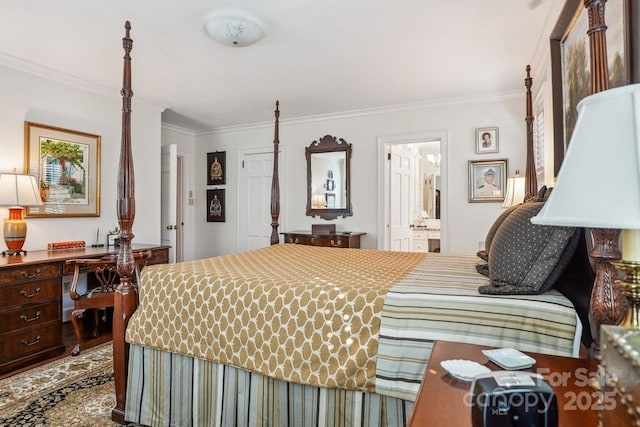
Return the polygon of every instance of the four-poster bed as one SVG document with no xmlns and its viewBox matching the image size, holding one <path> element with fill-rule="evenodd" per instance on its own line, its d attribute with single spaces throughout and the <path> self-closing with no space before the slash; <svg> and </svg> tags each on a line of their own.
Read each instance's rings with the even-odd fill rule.
<svg viewBox="0 0 640 427">
<path fill-rule="evenodd" d="M 279 187 L 278 176 L 279 102 L 275 109 L 274 164 L 271 205 L 272 226 L 271 247 L 238 254 L 143 269 L 138 290 L 131 283 L 134 263 L 130 248 L 135 210 L 134 179 L 130 135 L 131 91 L 130 25 L 127 21 L 123 46 L 125 51 L 123 84 L 122 141 L 118 181 L 118 219 L 121 231 L 118 270 L 122 280 L 115 297 L 113 334 L 116 404 L 111 417 L 117 422 L 131 421 L 144 424 L 175 423 L 242 425 L 253 423 L 273 425 L 342 424 L 405 425 L 433 343 L 438 339 L 498 346 L 511 346 L 535 352 L 577 356 L 585 316 L 577 306 L 590 292 L 580 287 L 577 297 L 556 289 L 528 295 L 496 296 L 479 294 L 478 288 L 490 284 L 490 279 L 476 272 L 479 259 L 474 255 L 396 253 L 370 250 L 321 248 L 278 243 Z M 536 196 L 535 173 L 532 169 L 533 150 L 530 70 L 527 66 L 527 159 L 528 195 Z M 570 263 L 585 267 L 575 255 Z M 340 278 L 354 272 L 347 284 Z M 563 276 L 566 290 L 572 276 Z"/>
</svg>

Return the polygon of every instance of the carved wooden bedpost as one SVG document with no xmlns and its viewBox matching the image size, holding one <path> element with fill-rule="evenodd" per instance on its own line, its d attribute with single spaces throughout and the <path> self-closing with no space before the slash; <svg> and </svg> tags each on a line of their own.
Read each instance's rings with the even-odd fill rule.
<svg viewBox="0 0 640 427">
<path fill-rule="evenodd" d="M 272 220 L 271 224 L 272 228 L 272 233 L 270 239 L 270 245 L 279 244 L 279 237 L 278 233 L 280 205 L 279 182 L 278 172 L 279 168 L 278 164 L 279 148 L 279 101 L 276 101 L 275 118 L 274 140 L 273 143 L 274 148 L 273 169 L 271 193 L 271 216 Z"/>
<path fill-rule="evenodd" d="M 534 119 L 532 103 L 532 94 L 531 90 L 532 84 L 532 79 L 530 73 L 531 68 L 528 64 L 526 68 L 527 76 L 525 79 L 526 95 L 526 114 L 525 118 L 527 129 L 527 160 L 525 174 L 525 200 L 538 195 L 538 188 L 534 152 L 533 127 Z"/>
<path fill-rule="evenodd" d="M 131 315 L 135 310 L 137 303 L 137 291 L 132 284 L 132 277 L 134 272 L 135 264 L 131 248 L 132 230 L 135 214 L 135 193 L 134 170 L 131 146 L 131 99 L 133 95 L 131 88 L 131 59 L 130 54 L 133 42 L 130 36 L 130 24 L 128 20 L 125 25 L 126 35 L 122 40 L 125 53 L 124 60 L 122 99 L 122 124 L 121 147 L 117 186 L 117 212 L 120 231 L 120 247 L 117 262 L 117 269 L 121 281 L 115 292 L 113 323 L 114 374 L 115 378 L 116 404 L 112 411 L 112 420 L 121 424 L 125 421 L 124 417 L 127 367 L 129 348 L 125 341 L 125 329 Z"/>
<path fill-rule="evenodd" d="M 595 280 L 590 302 L 590 319 L 591 333 L 594 340 L 591 351 L 592 356 L 599 358 L 599 342 L 600 326 L 604 324 L 620 324 L 624 318 L 627 310 L 627 302 L 622 292 L 614 283 L 619 273 L 610 262 L 622 259 L 618 243 L 620 230 L 591 228 L 591 233 L 594 243 L 594 248 L 590 255 L 594 259 L 596 267 Z M 584 0 L 584 6 L 588 11 L 589 23 L 588 34 L 590 47 L 591 93 L 594 94 L 609 88 L 609 80 L 606 39 L 605 8 L 606 0 Z"/>
</svg>

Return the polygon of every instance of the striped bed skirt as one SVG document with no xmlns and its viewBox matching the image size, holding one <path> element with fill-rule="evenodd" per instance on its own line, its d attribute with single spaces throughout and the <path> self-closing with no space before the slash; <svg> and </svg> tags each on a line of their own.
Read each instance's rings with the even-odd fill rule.
<svg viewBox="0 0 640 427">
<path fill-rule="evenodd" d="M 323 388 L 281 381 L 241 369 L 137 345 L 130 345 L 130 352 L 125 417 L 127 421 L 149 426 L 256 426 L 271 427 L 302 426 L 334 427 L 369 426 L 392 427 L 406 426 L 414 402 L 372 393 Z"/>
</svg>

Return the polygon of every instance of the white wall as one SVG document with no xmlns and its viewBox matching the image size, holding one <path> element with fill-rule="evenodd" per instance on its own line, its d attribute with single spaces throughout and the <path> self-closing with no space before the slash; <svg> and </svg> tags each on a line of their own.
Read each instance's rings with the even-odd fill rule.
<svg viewBox="0 0 640 427">
<path fill-rule="evenodd" d="M 468 160 L 509 158 L 509 173 L 513 174 L 517 168 L 524 172 L 526 152 L 525 99 L 523 82 L 523 93 L 497 98 L 427 106 L 417 109 L 329 119 L 286 122 L 286 100 L 281 100 L 280 142 L 285 152 L 285 159 L 280 170 L 282 231 L 312 228 L 310 224 L 326 222 L 322 219 L 306 217 L 306 177 L 305 146 L 327 134 L 345 139 L 353 148 L 351 167 L 353 217 L 335 220 L 338 230 L 366 232 L 362 239 L 362 247 L 376 249 L 378 238 L 378 137 L 442 130 L 446 130 L 448 138 L 448 191 L 450 239 L 448 246 L 450 252 L 471 253 L 478 250 L 478 242 L 483 240 L 493 221 L 501 212 L 501 203 L 468 203 Z M 206 223 L 205 212 L 206 171 L 203 162 L 195 162 L 196 228 L 194 256 L 198 258 L 229 253 L 237 250 L 237 228 L 238 182 L 237 159 L 238 151 L 269 146 L 273 139 L 273 124 L 223 130 L 195 137 L 195 159 L 205 159 L 207 151 L 227 151 L 227 184 L 220 188 L 226 188 L 226 223 Z M 475 127 L 499 126 L 499 153 L 475 155 Z"/>
<path fill-rule="evenodd" d="M 101 213 L 100 217 L 74 218 L 27 218 L 28 232 L 24 250 L 45 250 L 48 243 L 54 241 L 84 240 L 89 244 L 94 243 L 97 229 L 100 229 L 101 239 L 105 244 L 107 230 L 117 227 L 116 189 L 121 137 L 121 113 L 122 103 L 118 90 L 111 96 L 76 88 L 0 65 L 0 150 L 0 172 L 23 171 L 24 149 L 24 120 L 100 135 L 101 139 Z M 135 95 L 132 104 L 132 141 L 136 186 L 136 214 L 133 230 L 135 237 L 134 242 L 154 244 L 160 244 L 160 143 L 161 109 L 136 100 Z M 0 208 L 0 218 L 6 218 L 8 213 L 6 208 Z"/>
</svg>

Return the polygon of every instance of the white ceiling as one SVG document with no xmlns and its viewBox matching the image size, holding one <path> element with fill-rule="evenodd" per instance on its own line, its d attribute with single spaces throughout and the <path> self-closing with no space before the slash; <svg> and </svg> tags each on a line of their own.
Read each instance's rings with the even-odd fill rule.
<svg viewBox="0 0 640 427">
<path fill-rule="evenodd" d="M 551 0 L 157 0 L 3 0 L 0 7 L 0 64 L 16 66 L 56 78 L 72 77 L 82 84 L 118 94 L 122 84 L 122 42 L 125 20 L 131 21 L 133 84 L 135 98 L 169 108 L 163 115 L 163 121 L 198 132 L 228 126 L 273 121 L 274 100 L 280 99 L 282 120 L 409 104 L 511 93 L 523 90 L 524 68 L 532 58 L 549 13 Z M 228 47 L 213 40 L 205 31 L 205 17 L 226 10 L 244 10 L 263 23 L 265 35 L 257 44 L 243 48 Z"/>
</svg>

